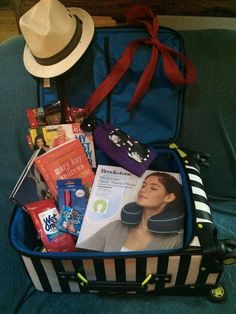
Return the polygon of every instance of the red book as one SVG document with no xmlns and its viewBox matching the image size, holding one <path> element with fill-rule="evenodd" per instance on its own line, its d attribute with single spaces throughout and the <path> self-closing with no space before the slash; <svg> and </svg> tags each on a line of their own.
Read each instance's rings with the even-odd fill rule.
<svg viewBox="0 0 236 314">
<path fill-rule="evenodd" d="M 94 178 L 94 174 L 90 164 L 87 158 L 84 150 L 82 145 L 79 140 L 71 140 L 50 150 L 42 155 L 38 157 L 34 161 L 39 171 L 43 177 L 47 184 L 54 198 L 57 199 L 57 188 L 56 181 L 60 179 L 76 178 L 80 178 L 82 182 L 87 188 L 91 188 Z"/>
</svg>

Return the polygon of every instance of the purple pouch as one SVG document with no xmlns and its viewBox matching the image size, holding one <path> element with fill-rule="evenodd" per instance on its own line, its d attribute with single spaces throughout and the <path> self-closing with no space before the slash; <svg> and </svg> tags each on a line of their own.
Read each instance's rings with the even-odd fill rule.
<svg viewBox="0 0 236 314">
<path fill-rule="evenodd" d="M 94 140 L 97 146 L 109 156 L 113 160 L 119 165 L 136 175 L 140 176 L 147 170 L 149 166 L 156 156 L 155 152 L 150 150 L 144 145 L 140 143 L 125 133 L 121 130 L 109 124 L 104 123 L 100 125 L 95 128 L 94 133 Z"/>
</svg>

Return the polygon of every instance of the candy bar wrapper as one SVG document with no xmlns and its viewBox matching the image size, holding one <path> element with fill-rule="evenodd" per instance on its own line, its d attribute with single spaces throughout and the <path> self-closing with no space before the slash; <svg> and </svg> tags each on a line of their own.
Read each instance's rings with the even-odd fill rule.
<svg viewBox="0 0 236 314">
<path fill-rule="evenodd" d="M 48 125 L 53 125 L 60 124 L 62 123 L 61 104 L 59 100 L 58 102 L 43 106 L 43 107 L 30 108 L 26 110 L 29 123 L 31 128 L 36 128 Z"/>
<path fill-rule="evenodd" d="M 85 110 L 84 108 L 74 107 L 66 106 L 65 109 L 65 122 L 68 123 L 72 123 L 81 124 L 85 117 Z"/>
<path fill-rule="evenodd" d="M 143 174 L 149 167 L 152 162 L 156 157 L 156 153 L 134 139 L 130 136 L 125 133 L 121 130 L 109 124 L 103 124 L 96 127 L 94 131 L 94 140 L 97 146 L 102 150 L 113 160 L 119 165 L 129 171 L 138 176 L 142 176 Z"/>
<path fill-rule="evenodd" d="M 78 237 L 79 235 L 85 212 L 86 206 L 86 197 L 85 188 L 82 184 L 82 181 L 79 179 L 67 179 L 63 180 L 57 180 L 58 196 L 58 205 L 60 213 L 60 218 L 57 225 L 58 229 L 64 232 L 69 233 Z"/>
<path fill-rule="evenodd" d="M 33 222 L 39 236 L 45 248 L 48 252 L 71 252 L 76 250 L 75 245 L 75 239 L 72 235 L 61 232 L 57 227 L 57 223 L 59 218 L 59 212 L 55 204 L 52 200 L 43 200 L 32 203 L 26 205 L 27 210 Z"/>
</svg>

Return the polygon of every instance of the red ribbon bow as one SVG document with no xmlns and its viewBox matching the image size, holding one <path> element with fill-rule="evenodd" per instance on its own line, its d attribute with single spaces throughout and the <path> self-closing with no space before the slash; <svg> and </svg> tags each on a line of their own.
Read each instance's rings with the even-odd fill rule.
<svg viewBox="0 0 236 314">
<path fill-rule="evenodd" d="M 150 59 L 139 80 L 134 93 L 127 109 L 129 111 L 133 109 L 142 98 L 146 92 L 151 81 L 157 65 L 159 54 L 162 54 L 164 71 L 169 80 L 175 85 L 183 84 L 184 85 L 193 83 L 196 77 L 196 72 L 193 63 L 188 58 L 169 47 L 161 43 L 157 37 L 159 27 L 159 23 L 156 17 L 148 6 L 144 4 L 136 5 L 126 10 L 125 14 L 127 23 L 133 25 L 141 25 L 145 27 L 150 37 L 136 40 L 131 42 L 127 47 L 110 72 L 104 80 L 97 88 L 89 98 L 85 106 L 85 109 L 88 116 L 93 112 L 101 101 L 107 96 L 120 80 L 129 68 L 131 64 L 134 55 L 137 49 L 141 45 L 152 45 L 152 51 Z M 185 66 L 185 73 L 182 73 L 173 57 L 177 57 Z"/>
</svg>

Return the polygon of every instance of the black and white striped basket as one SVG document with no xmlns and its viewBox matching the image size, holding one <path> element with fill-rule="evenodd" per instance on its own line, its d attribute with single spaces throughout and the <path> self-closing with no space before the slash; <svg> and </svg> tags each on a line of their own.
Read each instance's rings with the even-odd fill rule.
<svg viewBox="0 0 236 314">
<path fill-rule="evenodd" d="M 186 168 L 192 191 L 193 199 L 196 212 L 196 231 L 192 241 L 184 251 L 177 254 L 170 255 L 164 254 L 155 256 L 151 255 L 142 256 L 138 255 L 128 256 L 124 253 L 118 256 L 114 255 L 101 254 L 69 253 L 62 255 L 57 255 L 49 253 L 45 253 L 33 254 L 29 256 L 22 254 L 22 258 L 33 283 L 36 289 L 41 291 L 65 293 L 92 292 L 102 291 L 107 292 L 126 292 L 131 293 L 140 291 L 151 292 L 159 291 L 170 289 L 187 289 L 192 290 L 197 287 L 208 286 L 215 286 L 218 282 L 222 271 L 215 259 L 210 258 L 208 254 L 204 254 L 203 246 L 211 246 L 211 234 L 209 234 L 214 227 L 212 220 L 207 198 L 199 171 L 194 167 L 186 165 Z"/>
</svg>

